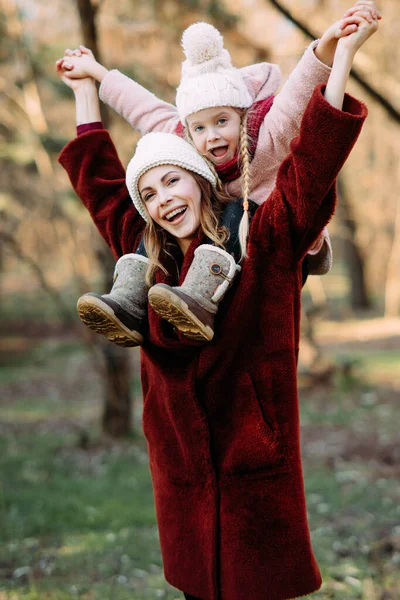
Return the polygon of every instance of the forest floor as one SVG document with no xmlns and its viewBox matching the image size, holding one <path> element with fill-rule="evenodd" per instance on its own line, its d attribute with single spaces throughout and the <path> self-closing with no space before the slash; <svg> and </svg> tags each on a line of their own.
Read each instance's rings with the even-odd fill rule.
<svg viewBox="0 0 400 600">
<path fill-rule="evenodd" d="M 135 408 L 136 430 L 130 439 L 118 442 L 102 437 L 99 430 L 101 407 L 101 379 L 90 354 L 75 332 L 51 323 L 6 320 L 0 324 L 1 392 L 0 404 L 0 600 L 118 600 L 177 599 L 183 596 L 164 581 L 145 444 L 140 428 L 141 400 Z M 327 360 L 345 366 L 312 386 L 306 377 L 300 378 L 302 445 L 306 491 L 312 542 L 324 578 L 323 588 L 311 596 L 314 600 L 398 600 L 400 596 L 400 455 L 399 434 L 400 410 L 400 321 L 373 320 L 318 323 L 318 341 Z M 131 389 L 138 394 L 139 384 L 136 376 Z M 137 357 L 132 350 L 132 364 L 137 366 Z"/>
</svg>

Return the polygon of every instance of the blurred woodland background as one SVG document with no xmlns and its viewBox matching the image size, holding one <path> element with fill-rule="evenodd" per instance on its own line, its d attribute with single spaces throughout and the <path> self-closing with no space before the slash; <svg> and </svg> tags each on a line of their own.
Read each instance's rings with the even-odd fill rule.
<svg viewBox="0 0 400 600">
<path fill-rule="evenodd" d="M 60 149 L 76 134 L 73 94 L 56 76 L 54 63 L 65 51 L 84 42 L 107 67 L 120 69 L 159 96 L 173 103 L 183 55 L 179 42 L 183 29 L 199 19 L 213 23 L 223 34 L 236 67 L 264 60 L 280 64 L 284 81 L 298 61 L 311 37 L 318 37 L 351 6 L 351 0 L 157 0 L 90 1 L 0 0 L 0 386 L 0 600 L 78 599 L 107 600 L 177 599 L 180 595 L 163 580 L 145 445 L 140 425 L 141 405 L 138 350 L 121 349 L 99 339 L 80 323 L 75 310 L 76 299 L 85 291 L 108 291 L 114 263 L 56 160 Z M 354 75 L 347 90 L 368 104 L 369 116 L 357 144 L 340 176 L 338 212 L 329 227 L 334 246 L 334 268 L 327 277 L 309 277 L 303 293 L 303 342 L 299 368 L 303 455 L 311 533 L 325 583 L 315 599 L 395 600 L 400 598 L 400 448 L 399 443 L 400 393 L 400 23 L 399 0 L 382 0 L 380 30 L 356 56 Z M 133 153 L 138 135 L 117 115 L 104 111 L 104 119 L 125 165 Z"/>
</svg>

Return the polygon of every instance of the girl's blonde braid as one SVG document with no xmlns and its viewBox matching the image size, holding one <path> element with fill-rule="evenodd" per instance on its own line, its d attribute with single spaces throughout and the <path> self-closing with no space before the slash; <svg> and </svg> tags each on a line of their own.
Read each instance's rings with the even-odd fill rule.
<svg viewBox="0 0 400 600">
<path fill-rule="evenodd" d="M 239 227 L 239 239 L 241 250 L 241 259 L 247 256 L 247 240 L 249 232 L 249 203 L 250 171 L 250 163 L 249 142 L 247 128 L 247 110 L 242 117 L 240 128 L 239 146 L 239 150 L 241 166 L 242 186 L 243 208 L 244 212 Z"/>
</svg>

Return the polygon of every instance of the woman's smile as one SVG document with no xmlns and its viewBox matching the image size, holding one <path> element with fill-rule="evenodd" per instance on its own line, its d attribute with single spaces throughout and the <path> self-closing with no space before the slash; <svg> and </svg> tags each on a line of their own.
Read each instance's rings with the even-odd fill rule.
<svg viewBox="0 0 400 600">
<path fill-rule="evenodd" d="M 168 211 L 162 218 L 167 220 L 170 223 L 176 224 L 181 223 L 183 219 L 188 207 L 186 206 L 181 206 L 179 207 L 178 207 Z"/>
<path fill-rule="evenodd" d="M 141 176 L 138 185 L 140 194 L 150 216 L 156 223 L 176 238 L 181 250 L 185 252 L 198 230 L 200 223 L 201 189 L 191 173 L 177 166 L 167 165 L 161 165 L 152 168 Z"/>
</svg>

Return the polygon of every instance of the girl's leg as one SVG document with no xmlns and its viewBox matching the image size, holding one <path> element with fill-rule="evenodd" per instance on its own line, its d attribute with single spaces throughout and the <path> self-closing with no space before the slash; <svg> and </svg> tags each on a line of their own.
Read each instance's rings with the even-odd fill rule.
<svg viewBox="0 0 400 600">
<path fill-rule="evenodd" d="M 135 254 L 126 254 L 119 259 L 116 265 L 114 275 L 114 284 L 109 294 L 100 295 L 90 292 L 79 298 L 77 306 L 79 316 L 86 326 L 105 337 L 110 341 L 121 346 L 136 346 L 142 344 L 147 324 L 147 296 L 149 287 L 145 280 L 148 263 L 148 259 L 145 252 L 144 246 L 141 242 Z"/>
<path fill-rule="evenodd" d="M 232 255 L 221 248 L 208 244 L 202 244 L 195 250 L 194 257 L 184 281 L 180 286 L 172 287 L 161 283 L 150 288 L 148 296 L 149 303 L 156 313 L 176 327 L 185 337 L 197 341 L 203 342 L 212 340 L 214 333 L 214 320 L 220 302 L 224 297 L 240 268 L 236 263 Z"/>
<path fill-rule="evenodd" d="M 224 297 L 240 268 L 237 263 L 240 259 L 240 246 L 238 237 L 239 225 L 243 214 L 242 201 L 232 201 L 226 207 L 220 223 L 230 231 L 230 237 L 224 250 L 210 243 L 201 245 L 196 249 L 193 261 L 182 285 L 174 288 L 164 284 L 158 284 L 149 289 L 149 303 L 156 312 L 172 324 L 188 338 L 198 341 L 210 341 L 214 335 L 214 320 L 220 302 Z M 255 203 L 249 202 L 251 214 L 258 207 Z"/>
</svg>

